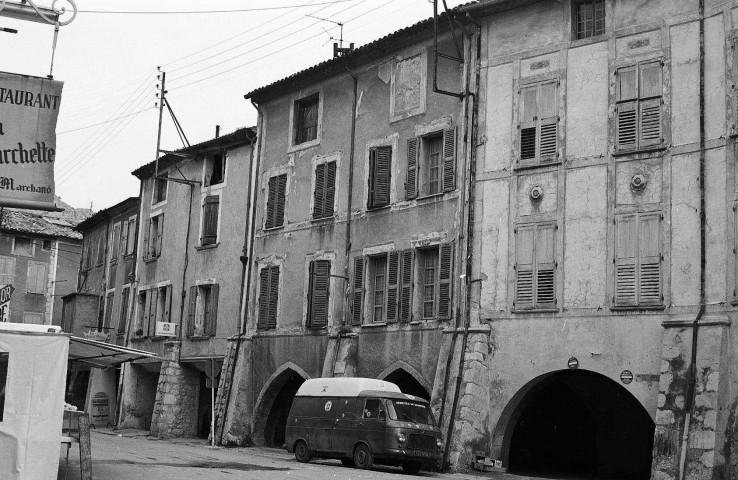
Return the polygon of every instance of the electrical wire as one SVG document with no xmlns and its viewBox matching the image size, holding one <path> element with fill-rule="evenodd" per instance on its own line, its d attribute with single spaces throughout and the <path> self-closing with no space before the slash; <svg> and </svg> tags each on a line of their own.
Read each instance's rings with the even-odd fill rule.
<svg viewBox="0 0 738 480">
<path fill-rule="evenodd" d="M 245 9 L 223 10 L 178 11 L 111 11 L 89 10 L 78 10 L 78 13 L 109 14 L 151 15 L 207 14 L 236 13 L 247 12 L 280 10 L 292 8 L 301 8 L 309 6 L 309 4 L 292 5 L 269 7 L 261 7 Z M 316 3 L 312 5 L 330 5 L 350 2 L 356 0 L 335 0 L 328 2 Z"/>
<path fill-rule="evenodd" d="M 124 115 L 123 115 L 101 122 L 76 128 L 70 130 L 66 130 L 61 132 L 57 132 L 57 135 L 60 135 L 74 132 L 87 129 L 106 124 L 134 115 L 138 114 L 151 109 L 156 109 L 156 107 L 150 107 L 146 108 Z"/>
</svg>

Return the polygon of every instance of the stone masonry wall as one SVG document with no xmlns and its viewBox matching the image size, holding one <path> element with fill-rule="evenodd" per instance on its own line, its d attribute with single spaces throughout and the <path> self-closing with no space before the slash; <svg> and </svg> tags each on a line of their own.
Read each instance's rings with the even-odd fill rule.
<svg viewBox="0 0 738 480">
<path fill-rule="evenodd" d="M 165 347 L 165 360 L 162 365 L 160 373 L 150 431 L 150 435 L 161 438 L 175 438 L 194 437 L 197 433 L 197 418 L 200 378 L 199 372 L 185 368 L 177 361 L 180 346 L 180 342 L 166 342 Z"/>
</svg>

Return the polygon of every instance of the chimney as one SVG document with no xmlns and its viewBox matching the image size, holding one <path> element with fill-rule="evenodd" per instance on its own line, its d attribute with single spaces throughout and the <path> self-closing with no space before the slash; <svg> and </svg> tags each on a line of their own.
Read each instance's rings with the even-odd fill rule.
<svg viewBox="0 0 738 480">
<path fill-rule="evenodd" d="M 215 134 L 215 138 L 218 138 L 220 135 L 220 125 L 216 125 Z"/>
</svg>

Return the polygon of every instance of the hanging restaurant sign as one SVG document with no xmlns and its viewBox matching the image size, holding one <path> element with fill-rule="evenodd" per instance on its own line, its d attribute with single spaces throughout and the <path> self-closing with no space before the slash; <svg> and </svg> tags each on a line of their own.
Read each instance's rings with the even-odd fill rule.
<svg viewBox="0 0 738 480">
<path fill-rule="evenodd" d="M 45 210 L 57 209 L 54 203 L 54 165 L 56 154 L 56 127 L 60 104 L 63 82 L 38 77 L 0 72 L 0 207 L 15 207 Z"/>
</svg>

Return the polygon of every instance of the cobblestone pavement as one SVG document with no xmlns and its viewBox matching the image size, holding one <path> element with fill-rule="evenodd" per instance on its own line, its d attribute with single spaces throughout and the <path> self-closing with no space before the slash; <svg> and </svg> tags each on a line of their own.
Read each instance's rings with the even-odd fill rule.
<svg viewBox="0 0 738 480">
<path fill-rule="evenodd" d="M 524 480 L 524 477 L 501 474 L 447 474 L 422 472 L 417 476 L 406 475 L 398 468 L 380 466 L 370 471 L 364 471 L 342 467 L 339 461 L 331 460 L 314 460 L 307 464 L 298 464 L 292 455 L 283 450 L 256 447 L 231 449 L 209 446 L 206 442 L 194 439 L 165 441 L 152 439 L 141 432 L 131 431 L 114 432 L 97 430 L 91 433 L 93 480 L 178 480 L 201 479 L 215 480 L 226 479 L 267 479 L 323 480 L 338 479 L 372 480 L 379 479 L 410 480 L 415 478 L 454 480 L 476 480 L 487 478 L 498 480 Z M 79 479 L 79 448 L 75 445 L 71 448 L 67 480 Z M 66 448 L 62 448 L 58 480 L 64 479 Z"/>
</svg>

